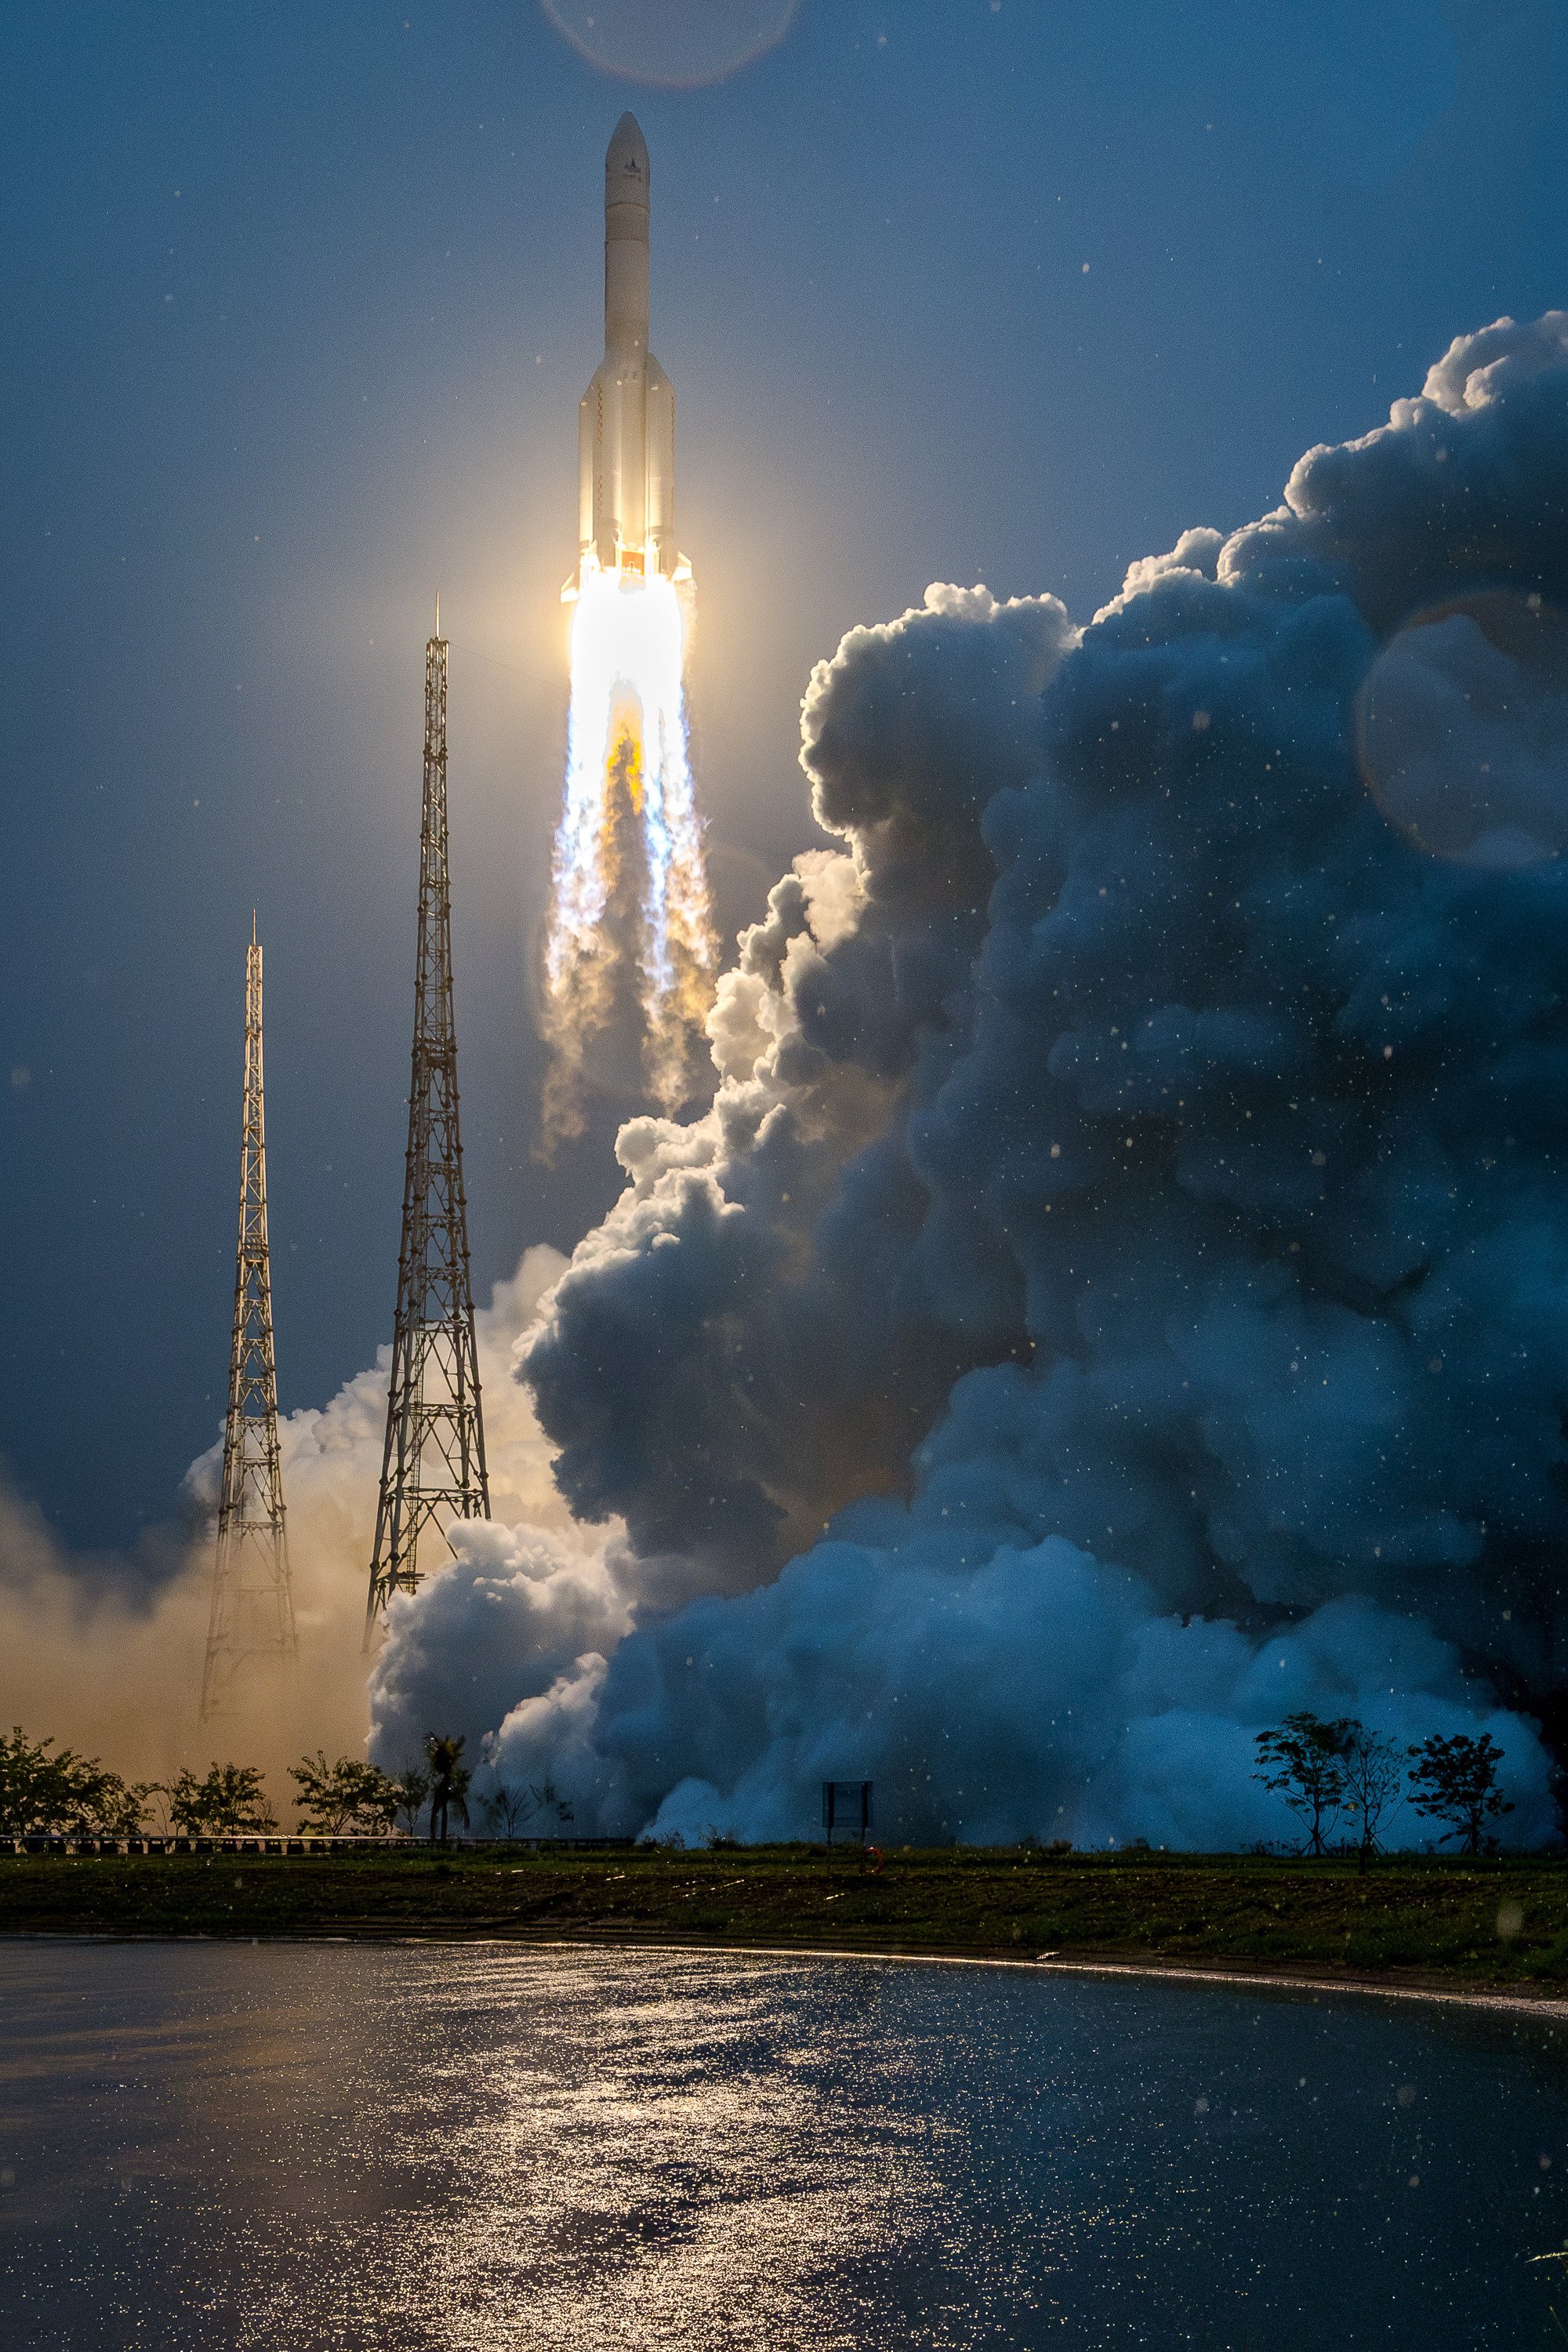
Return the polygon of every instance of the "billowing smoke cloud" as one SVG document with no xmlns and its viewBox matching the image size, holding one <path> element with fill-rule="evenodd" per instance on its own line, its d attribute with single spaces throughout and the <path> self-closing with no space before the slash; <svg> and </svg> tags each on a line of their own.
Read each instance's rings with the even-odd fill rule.
<svg viewBox="0 0 1568 2352">
<path fill-rule="evenodd" d="M 704 1118 L 633 1120 L 620 1138 L 627 1192 L 576 1255 L 520 1355 L 574 1513 L 626 1527 L 636 1564 L 493 1533 L 485 1573 L 527 1583 L 508 1670 L 492 1643 L 472 1718 L 506 1775 L 552 1773 L 587 1822 L 804 1832 L 820 1778 L 875 1776 L 889 1833 L 1239 1843 L 1285 1826 L 1250 1775 L 1252 1734 L 1295 1704 L 1354 1714 L 1401 1738 L 1486 1722 L 1504 1745 L 1521 1840 L 1550 1829 L 1547 1759 L 1530 1719 L 1562 1717 L 1568 1382 L 1568 876 L 1554 858 L 1568 799 L 1554 637 L 1568 590 L 1568 314 L 1463 338 L 1378 433 L 1302 458 L 1276 512 L 1227 538 L 1202 530 L 1131 572 L 1122 593 L 1079 635 L 1058 604 L 942 588 L 891 626 L 855 631 L 811 680 L 803 754 L 819 816 L 845 845 L 796 861 L 722 984 L 710 1026 L 721 1086 Z M 449 1688 L 476 1613 L 450 1601 L 460 1570 L 401 1613 L 382 1689 Z"/>
</svg>

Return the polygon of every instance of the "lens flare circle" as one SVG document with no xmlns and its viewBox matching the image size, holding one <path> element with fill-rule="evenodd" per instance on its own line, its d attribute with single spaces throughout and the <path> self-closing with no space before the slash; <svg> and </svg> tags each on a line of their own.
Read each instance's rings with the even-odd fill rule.
<svg viewBox="0 0 1568 2352">
<path fill-rule="evenodd" d="M 692 89 L 719 81 L 776 47 L 785 37 L 797 13 L 799 0 L 541 0 L 545 16 L 584 58 L 605 72 L 658 86 Z"/>
<path fill-rule="evenodd" d="M 1539 596 L 1489 589 L 1454 598 L 1415 615 L 1383 647 L 1358 696 L 1355 716 L 1356 749 L 1363 782 L 1384 816 L 1427 855 L 1492 870 L 1521 869 L 1568 850 L 1568 615 Z"/>
</svg>

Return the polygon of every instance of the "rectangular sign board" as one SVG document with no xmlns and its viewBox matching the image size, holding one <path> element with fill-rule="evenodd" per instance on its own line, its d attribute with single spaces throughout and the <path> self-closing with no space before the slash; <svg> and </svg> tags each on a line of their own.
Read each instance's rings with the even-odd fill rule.
<svg viewBox="0 0 1568 2352">
<path fill-rule="evenodd" d="M 825 1781 L 822 1785 L 822 1823 L 830 1843 L 836 1829 L 847 1830 L 863 1837 L 872 1825 L 873 1782 L 866 1781 Z"/>
</svg>

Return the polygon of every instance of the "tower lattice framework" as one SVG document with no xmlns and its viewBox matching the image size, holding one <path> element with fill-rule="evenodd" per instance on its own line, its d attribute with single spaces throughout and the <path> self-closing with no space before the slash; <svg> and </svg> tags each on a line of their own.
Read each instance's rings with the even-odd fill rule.
<svg viewBox="0 0 1568 2352">
<path fill-rule="evenodd" d="M 447 803 L 447 644 L 439 635 L 426 644 L 425 743 L 414 1037 L 398 1291 L 383 1468 L 367 1606 L 366 1641 L 393 1592 L 418 1586 L 420 1541 L 433 1522 L 444 1532 L 453 1519 L 489 1517 L 461 1155 L 451 951 Z"/>
<path fill-rule="evenodd" d="M 277 1412 L 275 1354 L 270 1288 L 264 1112 L 262 952 L 254 930 L 247 956 L 244 1113 L 235 1312 L 213 1594 L 201 1701 L 202 1721 L 227 1711 L 256 1668 L 267 1661 L 293 1660 L 297 1645 L 286 1538 Z"/>
</svg>

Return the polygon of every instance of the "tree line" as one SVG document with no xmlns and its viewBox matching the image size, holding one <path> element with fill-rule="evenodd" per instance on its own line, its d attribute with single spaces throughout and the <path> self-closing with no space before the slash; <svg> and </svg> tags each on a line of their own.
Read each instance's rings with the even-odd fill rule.
<svg viewBox="0 0 1568 2352">
<path fill-rule="evenodd" d="M 1341 1822 L 1350 1822 L 1361 1868 L 1382 1848 L 1382 1826 L 1401 1802 L 1408 1801 L 1416 1812 L 1443 1826 L 1436 1843 L 1455 1843 L 1466 1855 L 1495 1849 L 1495 1822 L 1514 1809 L 1496 1787 L 1503 1750 L 1486 1735 L 1433 1735 L 1421 1744 L 1405 1748 L 1352 1718 L 1324 1719 L 1306 1709 L 1288 1715 L 1281 1725 L 1257 1735 L 1258 1768 L 1252 1775 L 1281 1798 L 1303 1825 L 1303 1851 L 1321 1857 Z"/>
<path fill-rule="evenodd" d="M 1321 1857 L 1342 1822 L 1349 1822 L 1362 1868 L 1382 1846 L 1383 1826 L 1402 1801 L 1443 1828 L 1436 1840 L 1472 1855 L 1495 1846 L 1496 1822 L 1513 1810 L 1496 1786 L 1503 1751 L 1486 1735 L 1435 1735 L 1408 1748 L 1351 1718 L 1326 1719 L 1300 1709 L 1256 1737 L 1257 1779 L 1279 1796 L 1303 1826 L 1302 1851 Z M 259 1768 L 215 1760 L 204 1776 L 184 1768 L 173 1781 L 127 1781 L 101 1763 L 15 1727 L 0 1739 L 0 1836 L 204 1836 L 274 1832 L 279 1826 Z M 453 1823 L 472 1827 L 472 1780 L 462 1736 L 431 1734 L 418 1761 L 394 1774 L 350 1756 L 329 1759 L 321 1748 L 289 1767 L 299 1832 L 322 1835 L 417 1833 L 423 1822 L 433 1843 L 447 1843 Z M 573 1809 L 548 1780 L 539 1786 L 497 1783 L 479 1802 L 492 1835 L 555 1834 L 574 1821 Z"/>
<path fill-rule="evenodd" d="M 172 1781 L 128 1781 L 99 1761 L 15 1727 L 0 1738 L 0 1836 L 135 1837 L 144 1834 L 197 1836 L 274 1833 L 279 1825 L 259 1767 L 215 1761 L 202 1776 L 186 1767 Z M 453 1822 L 470 1828 L 472 1773 L 464 1760 L 465 1738 L 431 1734 L 419 1760 L 393 1774 L 350 1756 L 330 1759 L 321 1748 L 290 1767 L 298 1832 L 328 1835 L 416 1835 L 423 1821 L 435 1843 L 447 1843 Z M 480 1815 L 495 1835 L 552 1834 L 573 1821 L 573 1810 L 548 1780 L 537 1787 L 499 1783 L 479 1801 Z"/>
</svg>

